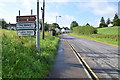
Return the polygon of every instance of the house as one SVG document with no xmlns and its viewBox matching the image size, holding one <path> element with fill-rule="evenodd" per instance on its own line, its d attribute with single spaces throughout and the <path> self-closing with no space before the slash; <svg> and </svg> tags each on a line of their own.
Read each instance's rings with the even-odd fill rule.
<svg viewBox="0 0 120 80">
<path fill-rule="evenodd" d="M 12 30 L 16 30 L 16 24 L 9 24 L 11 23 L 7 24 L 8 25 L 7 29 Z"/>
<path fill-rule="evenodd" d="M 61 33 L 69 33 L 70 31 L 71 30 L 67 27 L 63 27 L 61 30 Z"/>
<path fill-rule="evenodd" d="M 60 32 L 60 29 L 59 28 L 55 28 L 56 33 L 57 32 Z"/>
<path fill-rule="evenodd" d="M 108 27 L 112 27 L 114 25 L 110 23 L 108 26 Z"/>
</svg>

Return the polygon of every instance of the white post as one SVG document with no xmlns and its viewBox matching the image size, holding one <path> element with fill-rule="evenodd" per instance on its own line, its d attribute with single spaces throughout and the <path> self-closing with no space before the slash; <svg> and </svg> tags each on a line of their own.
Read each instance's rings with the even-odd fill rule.
<svg viewBox="0 0 120 80">
<path fill-rule="evenodd" d="M 36 35 L 36 47 L 38 52 L 40 52 L 40 33 L 39 20 L 39 0 L 37 0 L 37 22 Z"/>
</svg>

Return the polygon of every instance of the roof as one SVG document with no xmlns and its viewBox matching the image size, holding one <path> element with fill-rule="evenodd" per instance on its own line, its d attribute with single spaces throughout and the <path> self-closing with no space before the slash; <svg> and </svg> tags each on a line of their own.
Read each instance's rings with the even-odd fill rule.
<svg viewBox="0 0 120 80">
<path fill-rule="evenodd" d="M 67 27 L 63 27 L 62 29 L 69 30 L 71 30 Z"/>
<path fill-rule="evenodd" d="M 7 24 L 10 26 L 16 26 L 16 24 Z"/>
</svg>

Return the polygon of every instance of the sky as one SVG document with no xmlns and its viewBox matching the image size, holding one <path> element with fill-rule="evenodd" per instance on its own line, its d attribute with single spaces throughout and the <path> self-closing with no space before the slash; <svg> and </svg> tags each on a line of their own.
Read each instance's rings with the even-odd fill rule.
<svg viewBox="0 0 120 80">
<path fill-rule="evenodd" d="M 45 22 L 51 24 L 56 22 L 56 16 L 60 16 L 62 17 L 57 17 L 57 22 L 60 26 L 61 27 L 70 27 L 71 22 L 74 21 L 78 22 L 79 25 L 82 26 L 88 23 L 93 26 L 96 27 L 98 27 L 100 22 L 101 17 L 105 17 L 104 18 L 106 21 L 109 17 L 111 20 L 113 19 L 115 14 L 118 13 L 118 3 L 120 0 L 99 0 L 101 1 L 95 0 L 46 0 L 45 7 Z M 36 15 L 37 13 L 37 0 L 0 0 L 0 18 L 6 19 L 4 20 L 8 22 L 6 23 L 16 23 L 16 16 L 18 16 L 19 12 L 18 14 L 19 9 L 21 12 L 21 16 L 28 15 L 32 14 L 30 13 L 31 9 L 33 9 L 33 15 Z M 41 8 L 42 6 L 42 1 L 44 0 L 39 0 L 40 6 Z M 41 16 L 42 14 L 40 9 L 39 13 L 41 19 L 42 18 Z"/>
</svg>

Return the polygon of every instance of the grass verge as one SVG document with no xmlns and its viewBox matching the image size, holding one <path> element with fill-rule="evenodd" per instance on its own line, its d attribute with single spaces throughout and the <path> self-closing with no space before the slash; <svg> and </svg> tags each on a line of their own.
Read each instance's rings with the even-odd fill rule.
<svg viewBox="0 0 120 80">
<path fill-rule="evenodd" d="M 2 37 L 2 43 L 1 41 L 0 45 L 2 45 L 2 78 L 8 78 L 12 79 L 17 78 L 39 78 L 44 79 L 48 74 L 48 72 L 54 62 L 55 53 L 56 53 L 58 46 L 59 38 L 52 36 L 48 35 L 45 35 L 45 40 L 40 39 L 40 52 L 39 54 L 36 50 L 36 42 L 35 44 L 36 40 L 35 37 L 17 37 L 16 32 L 17 31 L 12 31 L 0 29 L 0 32 L 2 32 L 2 36 L 1 34 L 0 37 Z"/>
<path fill-rule="evenodd" d="M 118 46 L 118 42 L 119 41 L 108 38 L 102 37 L 104 38 L 98 37 L 96 36 L 100 36 L 98 34 L 94 35 L 83 35 L 71 33 L 69 34 L 75 36 L 89 39 L 102 42 L 115 45 L 116 46 Z"/>
</svg>

